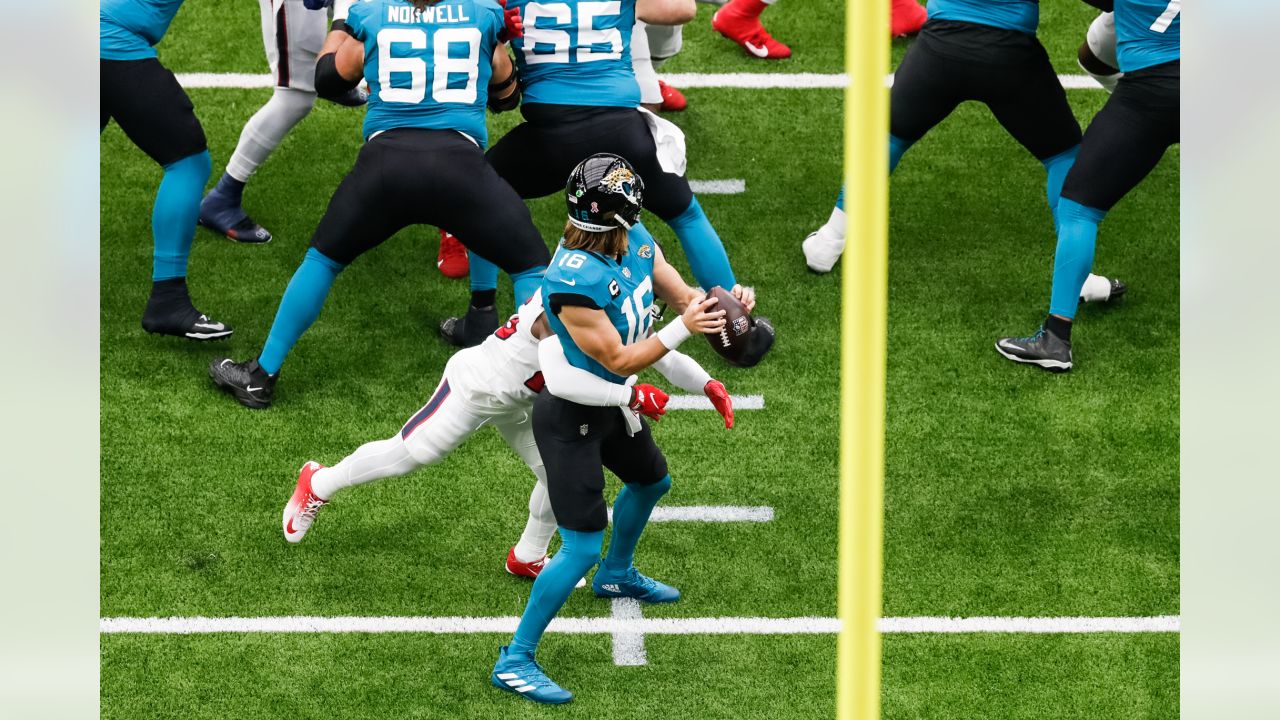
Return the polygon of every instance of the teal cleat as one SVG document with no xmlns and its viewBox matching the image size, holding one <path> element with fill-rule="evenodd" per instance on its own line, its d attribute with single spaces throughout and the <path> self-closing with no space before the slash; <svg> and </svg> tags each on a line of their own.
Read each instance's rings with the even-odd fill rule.
<svg viewBox="0 0 1280 720">
<path fill-rule="evenodd" d="M 500 655 L 491 676 L 491 683 L 498 688 L 541 704 L 563 704 L 573 699 L 573 695 L 550 679 L 532 657 L 509 654 L 507 646 L 501 646 Z"/>
<path fill-rule="evenodd" d="M 672 603 L 680 600 L 680 593 L 678 589 L 643 575 L 633 565 L 622 573 L 612 573 L 602 566 L 595 574 L 592 584 L 593 590 L 598 597 L 613 598 L 633 598 L 648 603 Z"/>
</svg>

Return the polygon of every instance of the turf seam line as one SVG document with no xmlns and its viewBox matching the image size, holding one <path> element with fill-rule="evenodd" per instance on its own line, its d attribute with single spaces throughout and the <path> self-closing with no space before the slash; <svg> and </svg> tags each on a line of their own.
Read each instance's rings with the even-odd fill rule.
<svg viewBox="0 0 1280 720">
<path fill-rule="evenodd" d="M 715 410 L 709 398 L 701 395 L 681 395 L 671 395 L 666 406 L 666 410 Z M 765 406 L 765 400 L 763 395 L 730 395 L 734 411 L 749 410 L 762 410 Z"/>
<path fill-rule="evenodd" d="M 325 616 L 213 617 L 193 616 L 189 617 L 102 617 L 99 628 L 101 634 L 340 633 L 502 634 L 515 632 L 519 616 L 478 617 L 384 616 Z M 1180 615 L 1119 617 L 961 617 L 921 616 L 880 618 L 879 629 L 884 634 L 1085 634 L 1180 633 Z M 706 635 L 789 635 L 834 634 L 840 629 L 838 619 L 812 616 L 771 618 L 763 617 L 617 618 L 555 618 L 547 632 L 573 634 Z"/>
<path fill-rule="evenodd" d="M 705 88 L 766 89 L 843 89 L 849 81 L 844 73 L 678 73 L 659 76 L 664 81 L 681 89 Z M 186 89 L 263 89 L 275 87 L 276 81 L 270 74 L 242 73 L 216 73 L 198 72 L 176 74 L 180 83 Z M 1064 88 L 1071 90 L 1103 90 L 1090 75 L 1062 74 L 1057 76 Z M 892 75 L 886 77 L 886 86 L 892 86 Z"/>
</svg>

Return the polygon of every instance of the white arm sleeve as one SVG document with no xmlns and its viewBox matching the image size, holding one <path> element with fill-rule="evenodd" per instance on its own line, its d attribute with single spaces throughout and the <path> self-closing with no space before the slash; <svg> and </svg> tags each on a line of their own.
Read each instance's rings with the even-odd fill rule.
<svg viewBox="0 0 1280 720">
<path fill-rule="evenodd" d="M 712 378 L 694 359 L 673 349 L 651 366 L 674 385 L 688 392 L 702 394 L 706 385 Z"/>
<path fill-rule="evenodd" d="M 345 21 L 348 16 L 349 9 L 353 2 L 353 0 L 335 0 L 333 4 L 333 20 L 341 20 Z"/>
<path fill-rule="evenodd" d="M 634 376 L 628 379 L 628 384 L 613 383 L 569 364 L 564 352 L 560 339 L 555 335 L 538 342 L 539 363 L 547 389 L 555 396 L 583 405 L 605 407 L 612 406 L 625 407 L 629 405 L 633 393 L 629 383 L 634 382 Z"/>
</svg>

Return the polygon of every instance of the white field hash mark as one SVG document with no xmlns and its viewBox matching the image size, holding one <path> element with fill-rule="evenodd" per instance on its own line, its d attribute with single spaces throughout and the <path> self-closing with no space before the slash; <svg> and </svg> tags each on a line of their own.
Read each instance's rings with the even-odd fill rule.
<svg viewBox="0 0 1280 720">
<path fill-rule="evenodd" d="M 661 75 L 662 80 L 678 88 L 799 89 L 843 89 L 848 83 L 847 75 L 840 73 L 825 74 L 811 73 L 688 73 Z M 225 88 L 234 89 L 249 89 L 270 88 L 275 86 L 275 78 L 269 74 L 223 73 L 181 73 L 176 76 L 183 87 L 191 89 Z M 1063 87 L 1070 90 L 1102 90 L 1101 86 L 1089 75 L 1058 75 Z M 886 86 L 892 86 L 892 75 L 886 77 Z"/>
<path fill-rule="evenodd" d="M 671 395 L 666 406 L 666 410 L 715 410 L 708 397 L 700 395 Z M 762 410 L 765 406 L 765 400 L 763 395 L 731 395 L 731 401 L 735 412 L 743 410 Z"/>
</svg>

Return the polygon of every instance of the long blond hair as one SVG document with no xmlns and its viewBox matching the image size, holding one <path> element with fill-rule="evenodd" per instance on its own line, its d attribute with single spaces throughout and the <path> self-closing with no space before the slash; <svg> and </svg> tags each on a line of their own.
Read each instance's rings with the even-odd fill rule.
<svg viewBox="0 0 1280 720">
<path fill-rule="evenodd" d="M 564 239 L 562 246 L 566 249 L 593 252 L 608 256 L 621 256 L 627 252 L 628 242 L 628 232 L 626 228 L 619 227 L 603 232 L 586 231 L 567 221 L 564 231 Z"/>
</svg>

